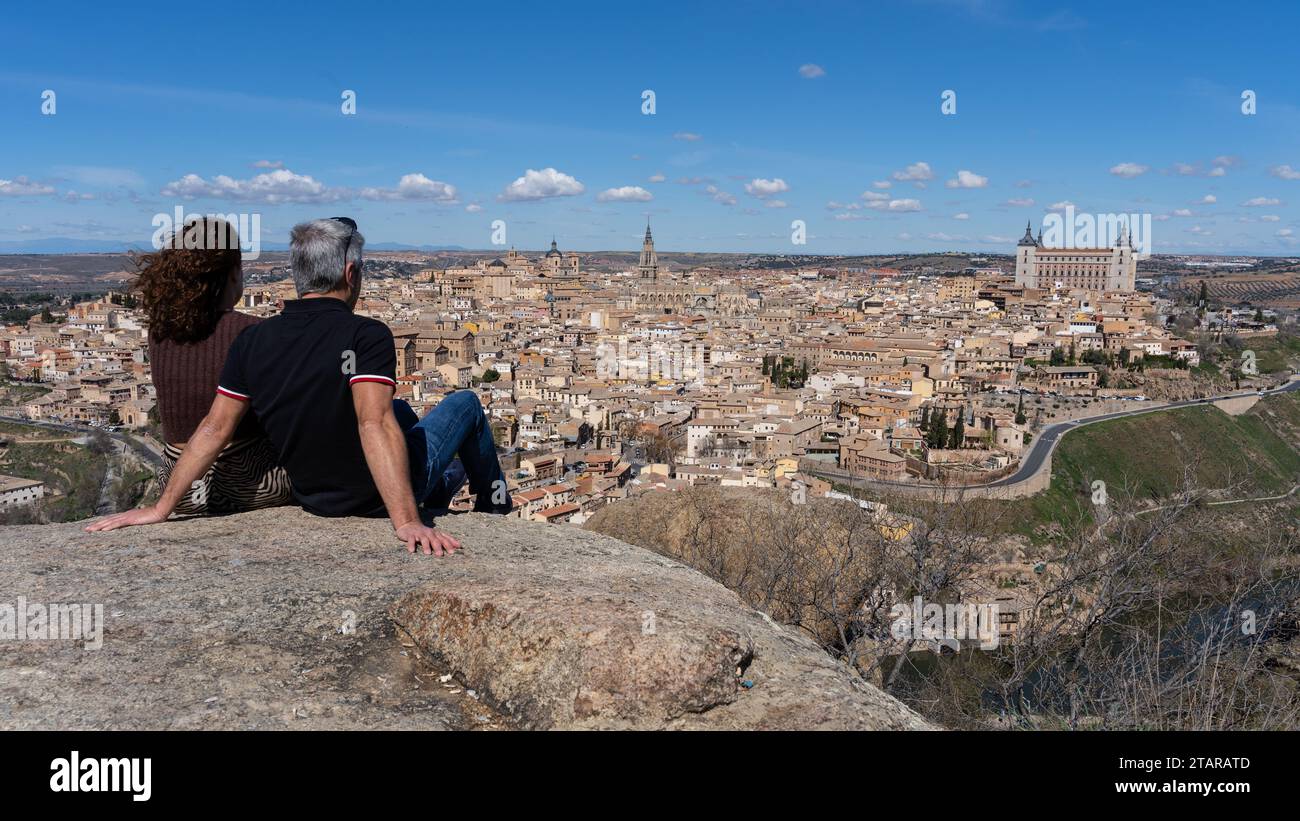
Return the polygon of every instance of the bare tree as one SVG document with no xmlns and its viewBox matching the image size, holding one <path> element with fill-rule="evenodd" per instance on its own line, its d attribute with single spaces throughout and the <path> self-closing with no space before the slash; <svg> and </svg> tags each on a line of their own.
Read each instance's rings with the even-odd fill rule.
<svg viewBox="0 0 1300 821">
<path fill-rule="evenodd" d="M 830 654 L 935 720 L 950 727 L 1219 729 L 1295 727 L 1300 716 L 1300 581 L 1296 524 L 1264 503 L 1222 507 L 1247 491 L 1242 483 L 1210 493 L 1197 486 L 1193 464 L 1176 491 L 1154 503 L 1147 488 L 1114 487 L 1103 510 L 1082 502 L 1037 562 L 1020 561 L 1025 578 L 998 579 L 997 520 L 1011 509 L 972 499 L 959 487 L 942 488 L 936 498 L 894 497 L 863 505 L 791 492 L 699 487 L 644 503 L 626 528 L 601 529 L 680 559 L 734 589 L 751 605 L 810 635 Z M 918 597 L 928 603 L 1009 602 L 1013 633 L 992 652 L 965 646 L 952 654 L 897 627 L 897 606 Z"/>
</svg>

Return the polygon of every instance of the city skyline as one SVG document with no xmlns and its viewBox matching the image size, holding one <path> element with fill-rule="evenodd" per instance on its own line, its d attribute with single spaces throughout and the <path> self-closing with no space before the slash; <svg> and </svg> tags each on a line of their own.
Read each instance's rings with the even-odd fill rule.
<svg viewBox="0 0 1300 821">
<path fill-rule="evenodd" d="M 56 20 L 40 9 L 11 11 L 11 58 L 0 71 L 0 108 L 7 124 L 0 141 L 0 248 L 52 238 L 146 244 L 159 212 L 259 213 L 265 246 L 280 245 L 296 221 L 336 213 L 355 215 L 372 245 L 546 248 L 554 235 L 569 250 L 632 249 L 649 216 L 662 250 L 836 255 L 946 251 L 1012 253 L 1022 225 L 1074 206 L 1079 212 L 1150 214 L 1153 253 L 1294 255 L 1299 228 L 1300 154 L 1289 137 L 1300 123 L 1285 32 L 1290 9 L 1270 10 L 1270 25 L 1243 14 L 1202 26 L 1195 4 L 1181 16 L 1108 2 L 1045 11 L 1019 2 L 896 2 L 865 10 L 837 3 L 806 8 L 772 3 L 738 12 L 664 4 L 645 17 L 556 8 L 539 22 L 528 7 L 506 4 L 494 20 L 474 19 L 467 10 L 409 10 L 409 26 L 378 25 L 361 14 L 299 14 L 233 3 L 222 20 L 157 25 L 147 30 L 107 9 L 89 7 Z M 222 54 L 223 44 L 239 45 L 239 65 L 194 60 L 194 53 Z M 806 244 L 792 243 L 795 220 L 804 224 Z"/>
</svg>

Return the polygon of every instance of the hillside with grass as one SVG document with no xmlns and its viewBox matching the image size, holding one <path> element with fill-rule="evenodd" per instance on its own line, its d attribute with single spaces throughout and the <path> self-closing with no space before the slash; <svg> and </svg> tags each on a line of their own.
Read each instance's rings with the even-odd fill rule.
<svg viewBox="0 0 1300 821">
<path fill-rule="evenodd" d="M 1258 372 L 1266 374 L 1282 373 L 1294 371 L 1300 358 L 1300 335 L 1288 334 L 1280 334 L 1276 336 L 1242 342 L 1243 347 L 1256 353 Z"/>
<path fill-rule="evenodd" d="M 0 475 L 45 481 L 47 496 L 37 504 L 0 509 L 0 525 L 82 520 L 104 510 L 124 510 L 135 506 L 147 495 L 157 491 L 153 468 L 132 454 L 120 454 L 111 439 L 101 431 L 76 432 L 9 421 L 0 421 Z"/>
<path fill-rule="evenodd" d="M 1101 480 L 1110 499 L 1154 506 L 1183 488 L 1187 481 L 1205 493 L 1207 500 L 1218 501 L 1284 495 L 1300 482 L 1300 394 L 1290 393 L 1266 397 L 1243 415 L 1233 417 L 1211 405 L 1201 405 L 1087 425 L 1064 436 L 1053 455 L 1051 488 L 1030 498 L 1007 502 L 986 502 L 1002 530 L 1040 540 L 1055 526 L 1088 525 L 1094 521 L 1093 482 Z"/>
<path fill-rule="evenodd" d="M 0 523 L 24 523 L 35 520 L 72 521 L 87 518 L 94 514 L 108 466 L 107 451 L 75 444 L 70 437 L 64 440 L 25 441 L 10 439 L 0 449 L 0 474 L 44 481 L 50 495 L 38 505 L 40 514 L 21 507 L 0 513 Z"/>
</svg>

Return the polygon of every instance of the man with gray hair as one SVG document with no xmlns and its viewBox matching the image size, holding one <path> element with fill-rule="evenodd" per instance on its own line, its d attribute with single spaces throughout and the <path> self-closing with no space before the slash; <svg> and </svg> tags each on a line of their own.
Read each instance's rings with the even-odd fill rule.
<svg viewBox="0 0 1300 821">
<path fill-rule="evenodd" d="M 299 299 L 286 302 L 282 313 L 241 332 L 230 348 L 211 409 L 187 445 L 158 503 L 98 520 L 85 529 L 99 531 L 165 521 L 193 482 L 204 475 L 250 409 L 257 416 L 290 478 L 295 499 L 307 510 L 322 516 L 387 515 L 408 550 L 443 556 L 460 546 L 453 537 L 424 524 L 419 513 L 445 507 L 467 477 L 479 512 L 509 513 L 511 505 L 492 434 L 476 393 L 459 390 L 446 397 L 421 420 L 403 400 L 395 400 L 396 354 L 392 333 L 382 322 L 353 314 L 361 290 L 363 238 L 352 219 L 340 217 L 298 224 L 291 233 L 291 267 Z"/>
</svg>

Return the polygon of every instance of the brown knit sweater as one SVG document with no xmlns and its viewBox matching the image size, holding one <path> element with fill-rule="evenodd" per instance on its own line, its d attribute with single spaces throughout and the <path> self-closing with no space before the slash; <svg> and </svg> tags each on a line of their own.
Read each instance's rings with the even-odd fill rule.
<svg viewBox="0 0 1300 821">
<path fill-rule="evenodd" d="M 209 411 L 215 397 L 218 380 L 231 344 L 242 330 L 261 320 L 232 310 L 223 314 L 210 337 L 195 343 L 150 340 L 149 351 L 153 382 L 156 388 L 164 438 L 167 443 L 187 443 L 198 425 Z M 247 413 L 235 434 L 235 441 L 260 435 L 260 427 L 251 413 Z"/>
</svg>

